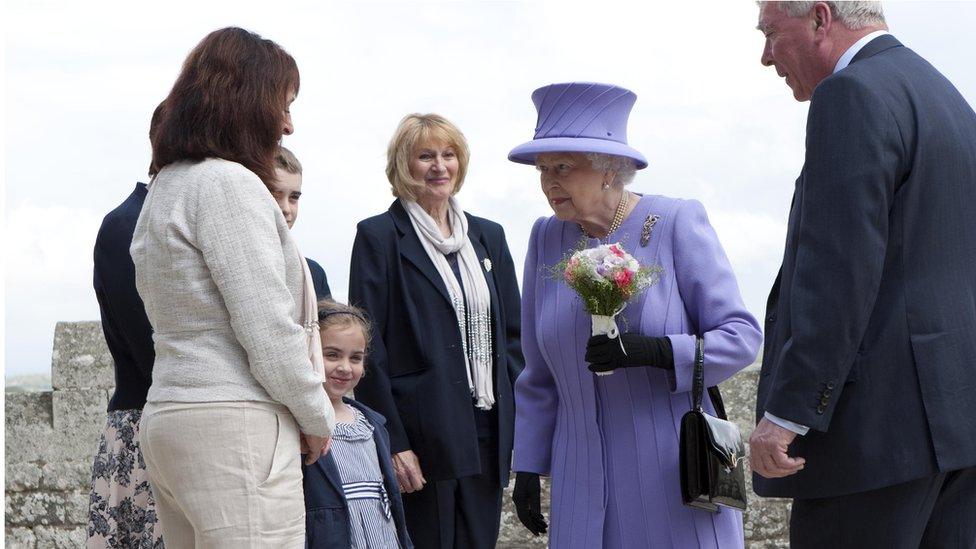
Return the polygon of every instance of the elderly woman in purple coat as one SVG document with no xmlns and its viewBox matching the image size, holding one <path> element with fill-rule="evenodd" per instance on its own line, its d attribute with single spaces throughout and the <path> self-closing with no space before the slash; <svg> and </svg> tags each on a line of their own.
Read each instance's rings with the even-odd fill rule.
<svg viewBox="0 0 976 549">
<path fill-rule="evenodd" d="M 522 302 L 522 345 L 527 365 L 517 381 L 514 468 L 517 473 L 513 497 L 520 520 L 535 534 L 547 529 L 539 508 L 539 475 L 551 476 L 551 524 L 548 538 L 552 549 L 743 547 L 742 514 L 725 507 L 715 514 L 683 506 L 679 487 L 678 438 L 680 417 L 690 409 L 696 337 L 704 338 L 706 386 L 715 386 L 754 361 L 763 336 L 755 319 L 744 307 L 733 271 L 700 202 L 633 193 L 625 189 L 637 170 L 647 166 L 643 155 L 626 144 L 626 122 L 637 96 L 624 88 L 602 84 L 572 83 L 544 86 L 531 95 L 539 115 L 534 139 L 511 151 L 509 160 L 538 167 L 542 191 L 556 215 L 538 220 L 532 230 L 525 265 Z M 591 335 L 591 320 L 574 291 L 551 275 L 551 268 L 583 241 L 587 247 L 619 241 L 641 264 L 663 267 L 659 281 L 630 302 L 622 314 L 620 341 Z M 596 371 L 613 371 L 613 375 L 597 376 Z M 704 407 L 714 414 L 710 401 Z"/>
</svg>

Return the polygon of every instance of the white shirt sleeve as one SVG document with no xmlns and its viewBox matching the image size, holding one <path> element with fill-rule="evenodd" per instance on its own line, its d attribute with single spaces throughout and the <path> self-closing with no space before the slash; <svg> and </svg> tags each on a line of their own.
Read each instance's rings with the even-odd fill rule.
<svg viewBox="0 0 976 549">
<path fill-rule="evenodd" d="M 789 430 L 802 436 L 807 434 L 809 430 L 809 427 L 780 418 L 768 412 L 764 412 L 764 417 L 773 423 L 781 427 Z"/>
</svg>

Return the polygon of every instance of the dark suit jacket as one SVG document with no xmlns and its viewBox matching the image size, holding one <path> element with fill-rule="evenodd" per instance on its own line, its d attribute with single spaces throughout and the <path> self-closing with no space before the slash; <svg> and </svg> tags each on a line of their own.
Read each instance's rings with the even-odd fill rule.
<svg viewBox="0 0 976 549">
<path fill-rule="evenodd" d="M 348 504 L 342 489 L 342 481 L 333 456 L 330 452 L 310 466 L 303 465 L 303 483 L 306 511 L 306 549 L 346 549 L 351 547 L 351 540 Z M 403 505 L 392 463 L 388 433 L 384 427 L 385 418 L 366 406 L 351 399 L 343 398 L 344 402 L 360 410 L 375 430 L 373 436 L 386 491 L 390 500 L 391 513 L 396 527 L 401 549 L 409 549 L 413 547 L 406 528 Z"/>
<path fill-rule="evenodd" d="M 136 289 L 134 265 L 129 252 L 135 226 L 148 191 L 145 184 L 139 183 L 124 202 L 105 216 L 97 236 L 93 254 L 94 264 L 93 285 L 99 305 L 104 336 L 114 362 L 116 387 L 109 404 L 109 410 L 143 409 L 152 380 L 151 376 L 155 356 L 151 328 L 143 303 Z"/>
<path fill-rule="evenodd" d="M 387 212 L 360 222 L 352 253 L 349 293 L 350 303 L 363 307 L 372 318 L 376 330 L 370 348 L 366 373 L 356 390 L 356 398 L 385 415 L 394 453 L 412 449 L 417 455 L 427 481 L 451 479 L 482 473 L 473 403 L 468 387 L 460 332 L 447 289 L 421 244 L 401 203 L 396 200 Z M 524 364 L 520 343 L 520 299 L 514 267 L 501 225 L 468 214 L 468 235 L 479 259 L 490 259 L 492 269 L 485 273 L 491 297 L 495 358 L 494 381 L 497 412 L 498 472 L 503 483 L 507 483 L 510 468 L 514 425 L 513 383 Z"/>
<path fill-rule="evenodd" d="M 768 302 L 766 337 L 757 409 L 811 427 L 809 434 L 796 437 L 790 452 L 806 458 L 805 470 L 781 480 L 755 479 L 755 492 L 764 496 L 829 497 L 870 490 L 934 474 L 976 465 L 976 132 L 976 114 L 950 82 L 922 58 L 887 34 L 867 43 L 848 67 L 822 81 L 813 94 L 808 117 L 805 165 L 796 184 L 782 268 Z"/>
<path fill-rule="evenodd" d="M 324 269 L 316 262 L 309 258 L 305 258 L 312 278 L 317 300 L 321 300 L 327 298 L 331 298 L 331 292 Z"/>
</svg>

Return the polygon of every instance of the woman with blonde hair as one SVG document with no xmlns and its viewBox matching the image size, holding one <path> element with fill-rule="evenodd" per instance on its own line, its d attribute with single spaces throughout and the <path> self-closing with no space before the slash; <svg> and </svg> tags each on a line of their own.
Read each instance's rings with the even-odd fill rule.
<svg viewBox="0 0 976 549">
<path fill-rule="evenodd" d="M 502 489 L 509 477 L 514 419 L 513 384 L 523 364 L 519 340 L 519 293 L 513 264 L 501 225 L 465 212 L 455 196 L 464 182 L 470 156 L 465 138 L 453 124 L 441 116 L 412 114 L 402 119 L 388 147 L 387 177 L 397 198 L 388 211 L 360 222 L 353 248 L 349 290 L 350 302 L 365 309 L 375 323 L 376 333 L 370 353 L 370 374 L 359 383 L 355 397 L 386 416 L 396 474 L 402 491 L 408 531 L 416 547 L 493 548 L 498 535 Z"/>
</svg>

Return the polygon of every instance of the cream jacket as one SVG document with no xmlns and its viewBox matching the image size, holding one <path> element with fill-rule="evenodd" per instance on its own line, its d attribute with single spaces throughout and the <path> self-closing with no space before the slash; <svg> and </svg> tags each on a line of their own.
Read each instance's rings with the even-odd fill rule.
<svg viewBox="0 0 976 549">
<path fill-rule="evenodd" d="M 334 425 L 334 412 L 308 357 L 308 344 L 301 320 L 304 287 L 302 259 L 278 207 L 260 179 L 240 164 L 220 159 L 209 159 L 197 162 L 179 162 L 164 167 L 152 182 L 134 232 L 130 252 L 135 266 L 137 286 L 153 328 L 156 356 L 148 402 L 262 401 L 283 403 L 293 414 L 304 433 L 328 437 Z"/>
</svg>

